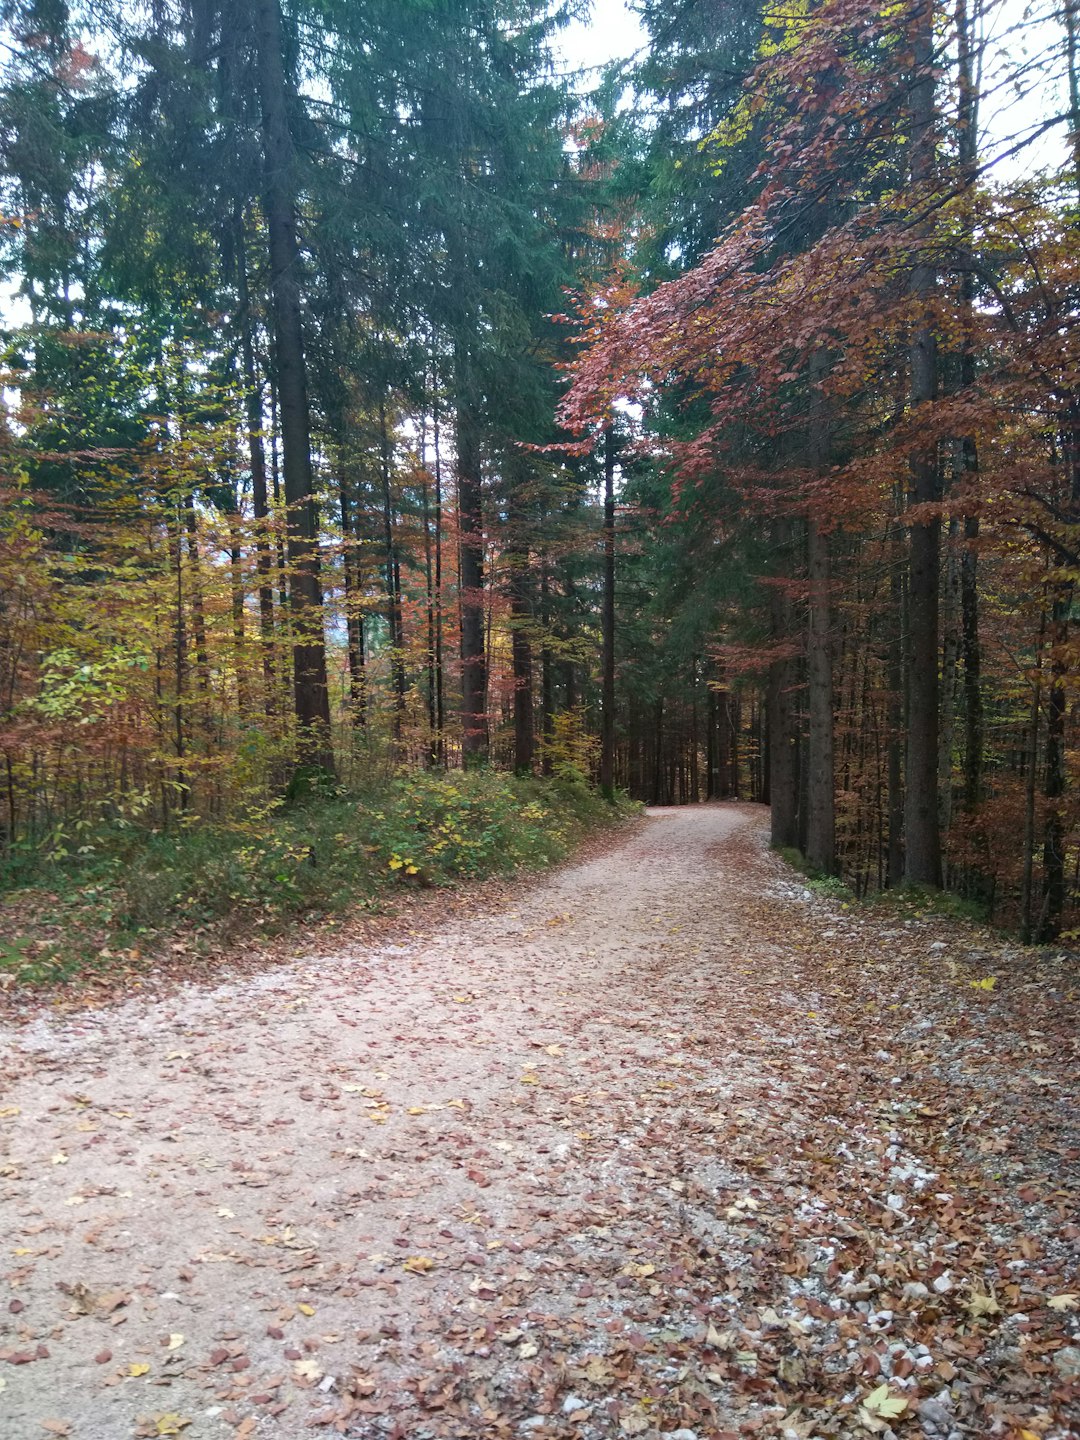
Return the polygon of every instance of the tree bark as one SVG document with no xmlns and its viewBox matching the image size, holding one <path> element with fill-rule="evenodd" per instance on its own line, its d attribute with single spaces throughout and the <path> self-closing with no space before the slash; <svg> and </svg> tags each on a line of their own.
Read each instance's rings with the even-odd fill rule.
<svg viewBox="0 0 1080 1440">
<path fill-rule="evenodd" d="M 771 808 L 771 843 L 774 848 L 798 848 L 798 779 L 796 710 L 794 694 L 796 666 L 793 657 L 782 653 L 769 667 L 767 690 L 767 713 L 769 760 L 769 800 Z M 770 586 L 771 643 L 779 650 L 791 646 L 791 606 L 781 581 L 777 580 Z M 786 526 L 778 526 L 777 547 L 786 551 Z"/>
<path fill-rule="evenodd" d="M 487 678 L 484 590 L 484 548 L 481 464 L 478 422 L 467 396 L 459 401 L 457 415 L 457 479 L 460 546 L 459 583 L 461 602 L 461 637 L 462 693 L 461 711 L 463 760 L 466 766 L 482 763 L 489 754 L 489 732 L 486 708 Z"/>
<path fill-rule="evenodd" d="M 265 206 L 269 248 L 276 365 L 282 441 L 282 465 L 286 505 L 294 668 L 293 698 L 297 727 L 298 760 L 301 771 L 334 773 L 328 684 L 310 438 L 310 418 L 301 313 L 293 144 L 288 122 L 288 92 L 284 67 L 279 0 L 254 0 L 264 156 Z"/>
<path fill-rule="evenodd" d="M 938 636 L 939 600 L 940 516 L 933 514 L 913 522 L 910 532 L 908 610 L 909 641 L 906 787 L 905 800 L 905 878 L 910 882 L 939 888 L 941 882 L 941 851 L 938 785 L 939 701 Z M 911 182 L 917 187 L 927 187 L 935 176 L 936 158 L 933 6 L 922 0 L 913 38 L 913 75 L 911 89 Z M 910 350 L 910 394 L 912 411 L 931 406 L 936 398 L 938 373 L 936 340 L 928 313 L 918 323 Z M 913 453 L 910 463 L 909 501 L 916 506 L 934 506 L 941 499 L 936 441 Z M 909 289 L 917 307 L 926 312 L 936 289 L 935 270 L 924 254 L 913 265 Z"/>
<path fill-rule="evenodd" d="M 610 423 L 605 432 L 604 455 L 604 513 L 603 530 L 604 552 L 604 586 L 602 608 L 601 750 L 600 781 L 601 792 L 608 801 L 615 799 L 615 622 L 615 499 L 614 495 L 615 443 L 613 430 Z"/>
<path fill-rule="evenodd" d="M 256 360 L 248 278 L 243 214 L 238 212 L 236 219 L 238 292 L 242 362 L 244 371 L 246 424 L 255 530 L 256 570 L 258 581 L 259 629 L 262 663 L 265 713 L 270 717 L 276 710 L 274 651 L 275 629 L 273 587 L 273 562 L 269 534 L 269 506 L 265 454 L 262 436 L 263 425 L 262 396 Z"/>
</svg>

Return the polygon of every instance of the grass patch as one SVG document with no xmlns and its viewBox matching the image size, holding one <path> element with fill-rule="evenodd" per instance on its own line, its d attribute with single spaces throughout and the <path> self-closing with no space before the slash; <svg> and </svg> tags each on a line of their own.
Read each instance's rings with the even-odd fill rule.
<svg viewBox="0 0 1080 1440">
<path fill-rule="evenodd" d="M 166 832 L 107 829 L 81 834 L 78 852 L 18 856 L 0 877 L 0 983 L 37 985 L 61 982 L 83 973 L 114 969 L 176 933 L 202 937 L 206 945 L 226 934 L 272 934 L 302 917 L 315 919 L 361 904 L 374 909 L 390 887 L 447 885 L 557 863 L 591 830 L 637 812 L 628 801 L 612 806 L 584 783 L 568 779 L 543 780 L 479 771 L 413 774 L 370 791 L 273 805 L 230 824 L 195 820 Z"/>
<path fill-rule="evenodd" d="M 808 889 L 817 894 L 853 903 L 857 897 L 847 884 L 838 877 L 825 874 L 809 867 L 802 852 L 794 847 L 776 847 L 775 852 L 788 866 L 797 871 L 803 876 Z"/>
<path fill-rule="evenodd" d="M 921 919 L 928 916 L 982 925 L 988 922 L 988 908 L 984 903 L 949 892 L 912 884 L 872 893 L 865 898 L 868 905 L 907 918 Z"/>
</svg>

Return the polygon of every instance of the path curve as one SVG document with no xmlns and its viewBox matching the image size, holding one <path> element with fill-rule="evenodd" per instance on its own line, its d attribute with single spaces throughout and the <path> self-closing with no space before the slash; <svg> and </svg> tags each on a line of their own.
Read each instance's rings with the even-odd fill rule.
<svg viewBox="0 0 1080 1440">
<path fill-rule="evenodd" d="M 43 1017 L 5 1035 L 0 1124 L 9 1148 L 0 1170 L 1 1299 L 0 1438 L 23 1440 L 54 1434 L 97 1440 L 180 1433 L 193 1440 L 336 1433 L 365 1437 L 694 1435 L 779 1434 L 785 1403 L 754 1393 L 752 1355 L 724 1329 L 756 1271 L 764 1275 L 769 1156 L 795 1149 L 807 1112 L 829 1109 L 825 1082 L 804 1061 L 835 1039 L 819 991 L 791 971 L 782 917 L 806 925 L 765 848 L 761 807 L 716 805 L 656 811 L 627 842 L 524 890 L 493 914 L 453 920 L 422 939 L 307 958 L 251 977 L 66 1018 Z M 761 1309 L 748 1323 L 783 1326 L 798 1360 L 800 1322 Z M 756 909 L 772 886 L 780 928 L 754 932 Z M 786 1202 L 794 1216 L 807 1196 L 789 1184 Z"/>
</svg>

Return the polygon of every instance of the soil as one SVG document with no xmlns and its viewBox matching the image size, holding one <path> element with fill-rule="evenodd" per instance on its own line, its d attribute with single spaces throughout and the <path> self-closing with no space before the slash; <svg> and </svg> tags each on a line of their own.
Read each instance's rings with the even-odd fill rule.
<svg viewBox="0 0 1080 1440">
<path fill-rule="evenodd" d="M 658 811 L 621 843 L 464 913 L 451 906 L 421 933 L 348 943 L 283 964 L 182 984 L 71 1014 L 24 1007 L 0 1029 L 0 1438 L 104 1440 L 178 1434 L 197 1440 L 337 1434 L 366 1437 L 815 1437 L 878 1435 L 1063 1440 L 1080 1434 L 1080 1309 L 1074 960 L 1026 951 L 950 921 L 868 913 L 816 895 L 767 851 L 761 807 L 713 805 Z"/>
</svg>

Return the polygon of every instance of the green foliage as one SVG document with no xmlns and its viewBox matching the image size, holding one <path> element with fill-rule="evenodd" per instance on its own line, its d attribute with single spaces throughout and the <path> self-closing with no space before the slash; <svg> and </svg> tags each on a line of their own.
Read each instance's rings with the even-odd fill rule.
<svg viewBox="0 0 1080 1440">
<path fill-rule="evenodd" d="M 921 919 L 926 916 L 945 918 L 977 924 L 987 923 L 988 907 L 979 901 L 948 892 L 931 889 L 925 886 L 911 884 L 873 893 L 867 898 L 869 903 L 880 909 L 887 910 L 907 918 Z"/>
<path fill-rule="evenodd" d="M 592 828 L 632 813 L 628 804 L 613 808 L 584 783 L 569 778 L 546 781 L 481 772 L 415 773 L 368 792 L 265 805 L 241 822 L 218 824 L 195 820 L 164 833 L 101 826 L 92 836 L 57 837 L 54 846 L 0 869 L 0 907 L 5 929 L 22 931 L 0 945 L 0 974 L 31 985 L 63 980 L 77 970 L 108 967 L 118 951 L 137 952 L 169 934 L 224 928 L 233 933 L 272 933 L 300 916 L 321 916 L 357 904 L 376 904 L 379 891 L 405 884 L 442 885 L 556 863 Z"/>
</svg>

